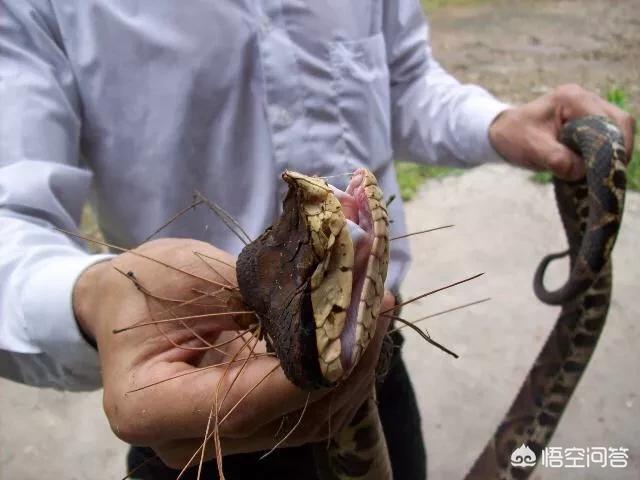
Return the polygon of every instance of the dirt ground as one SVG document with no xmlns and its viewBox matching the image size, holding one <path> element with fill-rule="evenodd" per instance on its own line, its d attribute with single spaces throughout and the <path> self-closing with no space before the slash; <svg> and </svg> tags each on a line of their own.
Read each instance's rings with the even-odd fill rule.
<svg viewBox="0 0 640 480">
<path fill-rule="evenodd" d="M 480 5 L 441 8 L 430 14 L 431 39 L 436 57 L 460 80 L 479 84 L 488 88 L 499 97 L 516 103 L 530 100 L 563 83 L 576 83 L 601 94 L 613 86 L 623 87 L 631 98 L 632 109 L 638 114 L 640 107 L 640 5 L 637 0 L 602 1 L 598 0 L 523 1 L 504 0 L 484 2 Z"/>
<path fill-rule="evenodd" d="M 427 183 L 407 209 L 409 227 L 416 230 L 452 222 L 457 227 L 412 239 L 415 262 L 403 290 L 407 297 L 478 272 L 488 272 L 481 279 L 406 308 L 409 319 L 484 297 L 492 297 L 490 302 L 424 322 L 432 336 L 462 355 L 454 361 L 409 333 L 404 355 L 412 373 L 422 413 L 422 424 L 428 446 L 430 478 L 436 480 L 461 478 L 503 414 L 554 321 L 558 310 L 541 305 L 532 294 L 531 279 L 538 260 L 548 252 L 562 249 L 563 239 L 550 187 L 530 183 L 527 173 L 500 165 L 484 166 L 461 176 Z M 636 112 L 640 111 L 640 5 L 637 0 L 525 1 L 511 0 L 440 9 L 431 15 L 432 39 L 437 58 L 462 80 L 480 83 L 512 103 L 529 100 L 562 82 L 578 82 L 600 93 L 614 85 L 626 88 Z M 611 313 L 601 343 L 551 445 L 563 447 L 627 447 L 631 457 L 627 469 L 537 469 L 534 479 L 640 479 L 640 387 L 637 383 L 640 304 L 637 299 L 640 271 L 635 252 L 640 242 L 640 194 L 630 194 L 615 258 L 616 273 Z M 0 380 L 0 480 L 78 479 L 117 479 L 123 477 L 125 446 L 113 437 L 101 412 L 100 393 L 74 394 L 34 389 Z M 556 267 L 553 279 L 558 286 L 565 272 Z"/>
</svg>

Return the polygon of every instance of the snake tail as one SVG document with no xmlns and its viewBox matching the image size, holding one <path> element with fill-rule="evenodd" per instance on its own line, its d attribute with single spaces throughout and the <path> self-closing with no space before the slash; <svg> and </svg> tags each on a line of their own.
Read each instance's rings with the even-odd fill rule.
<svg viewBox="0 0 640 480">
<path fill-rule="evenodd" d="M 587 173 L 585 180 L 570 182 L 554 179 L 556 198 L 569 246 L 570 276 L 565 285 L 558 290 L 549 293 L 541 283 L 548 262 L 564 254 L 554 254 L 544 258 L 534 278 L 535 293 L 543 302 L 562 305 L 560 316 L 528 374 L 508 412 L 467 475 L 466 480 L 507 479 L 523 479 L 528 478 L 549 442 L 569 401 L 594 351 L 605 322 L 611 298 L 612 272 L 611 255 L 622 217 L 626 178 L 622 135 L 614 125 L 602 117 L 586 117 L 569 123 L 564 127 L 561 140 L 585 159 Z"/>
</svg>

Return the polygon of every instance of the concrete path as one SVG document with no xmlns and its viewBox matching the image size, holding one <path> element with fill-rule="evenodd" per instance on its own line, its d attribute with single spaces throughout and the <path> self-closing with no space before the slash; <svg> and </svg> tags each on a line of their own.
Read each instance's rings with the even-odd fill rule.
<svg viewBox="0 0 640 480">
<path fill-rule="evenodd" d="M 452 359 L 408 332 L 405 353 L 418 393 L 429 454 L 430 480 L 461 479 L 506 409 L 554 321 L 557 311 L 539 304 L 532 293 L 531 280 L 536 264 L 545 253 L 562 249 L 564 242 L 550 186 L 538 186 L 527 180 L 528 173 L 503 166 L 486 166 L 457 177 L 427 183 L 407 209 L 409 225 L 416 230 L 454 222 L 455 228 L 412 238 L 415 261 L 403 290 L 406 298 L 479 272 L 487 272 L 480 279 L 429 298 L 407 308 L 404 315 L 409 319 L 489 296 L 490 302 L 423 322 L 432 336 L 461 355 L 459 360 Z M 562 470 L 538 469 L 535 479 L 636 479 L 640 477 L 640 390 L 638 375 L 640 360 L 637 350 L 640 343 L 638 287 L 640 283 L 640 267 L 636 250 L 640 242 L 640 195 L 629 194 L 625 223 L 616 251 L 615 297 L 603 339 L 552 443 L 561 447 L 623 446 L 631 450 L 630 466 L 624 470 Z M 74 479 L 118 479 L 123 477 L 125 446 L 113 437 L 101 412 L 101 393 L 73 394 L 34 389 L 0 380 L 0 480 Z M 562 267 L 554 270 L 556 286 L 562 281 Z"/>
<path fill-rule="evenodd" d="M 61 392 L 27 387 L 0 379 L 0 480 L 43 480 L 47 479 L 70 480 L 119 480 L 125 475 L 125 454 L 128 448 L 112 434 L 101 407 L 101 391 L 87 394 Z"/>
<path fill-rule="evenodd" d="M 493 298 L 490 302 L 424 321 L 430 335 L 462 356 L 457 361 L 428 345 L 414 334 L 409 333 L 405 355 L 415 382 L 423 417 L 423 428 L 428 446 L 430 479 L 461 479 L 483 447 L 507 409 L 552 326 L 559 311 L 539 303 L 532 292 L 533 273 L 543 254 L 564 249 L 564 241 L 551 186 L 539 186 L 528 181 L 528 173 L 505 166 L 486 166 L 457 177 L 428 183 L 407 210 L 409 224 L 417 230 L 454 222 L 455 228 L 412 238 L 412 248 L 415 260 L 403 292 L 407 298 L 478 272 L 487 272 L 480 279 L 425 299 L 419 305 L 406 307 L 405 317 L 411 319 L 487 296 Z M 640 244 L 640 195 L 629 194 L 624 226 L 615 251 L 614 299 L 602 339 L 552 442 L 553 447 L 625 447 L 630 449 L 632 458 L 626 470 L 578 469 L 537 469 L 536 479 L 639 479 L 640 473 L 640 386 L 638 382 L 640 333 L 640 302 L 638 298 L 640 279 L 640 264 L 637 260 L 637 249 Z M 550 271 L 549 286 L 559 286 L 566 277 L 566 264 Z"/>
</svg>

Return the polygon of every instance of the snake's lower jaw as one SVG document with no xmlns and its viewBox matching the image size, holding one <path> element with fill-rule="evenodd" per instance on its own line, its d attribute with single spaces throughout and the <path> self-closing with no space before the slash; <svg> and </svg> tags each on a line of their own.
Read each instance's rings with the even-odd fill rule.
<svg viewBox="0 0 640 480">
<path fill-rule="evenodd" d="M 362 352 L 360 348 L 362 332 L 358 327 L 358 318 L 360 307 L 360 302 L 372 241 L 372 233 L 364 230 L 351 220 L 347 220 L 339 238 L 345 238 L 335 243 L 334 250 L 328 253 L 330 260 L 327 266 L 320 265 L 313 278 L 322 277 L 312 295 L 316 332 L 318 356 L 321 372 L 328 383 L 333 384 L 348 376 L 359 359 Z M 332 281 L 334 279 L 339 277 L 339 281 Z"/>
</svg>

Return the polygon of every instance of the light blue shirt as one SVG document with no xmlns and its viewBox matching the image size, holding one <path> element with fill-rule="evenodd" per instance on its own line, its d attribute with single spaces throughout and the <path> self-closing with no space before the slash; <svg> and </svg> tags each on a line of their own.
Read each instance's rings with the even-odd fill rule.
<svg viewBox="0 0 640 480">
<path fill-rule="evenodd" d="M 3 0 L 0 26 L 0 375 L 31 384 L 71 389 L 93 388 L 101 385 L 97 353 L 81 339 L 73 314 L 70 296 L 77 276 L 100 257 L 90 256 L 80 244 L 51 228 L 76 229 L 84 202 L 92 201 L 107 241 L 128 247 L 137 245 L 177 210 L 189 204 L 196 188 L 227 209 L 254 238 L 277 217 L 285 186 L 278 175 L 285 169 L 330 176 L 367 165 L 376 174 L 387 196 L 398 195 L 392 158 L 469 167 L 498 157 L 488 142 L 488 125 L 506 106 L 475 85 L 460 85 L 431 57 L 425 20 L 417 0 L 304 1 L 298 0 L 231 1 L 191 0 Z M 164 229 L 163 235 L 198 238 L 237 254 L 242 247 L 240 241 L 203 208 Z M 397 288 L 410 261 L 406 241 L 394 242 L 388 288 Z M 393 236 L 405 232 L 402 202 L 397 198 L 390 206 Z"/>
</svg>

